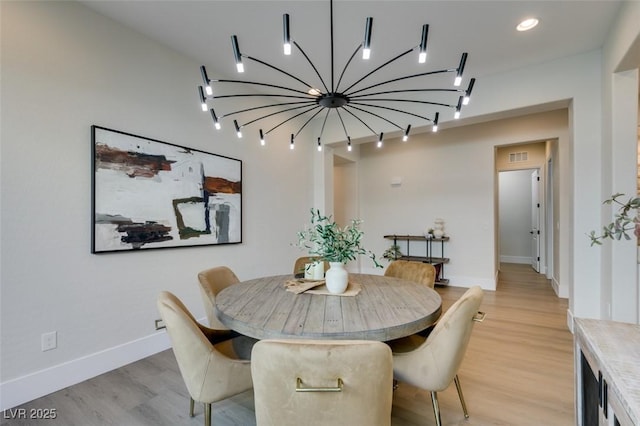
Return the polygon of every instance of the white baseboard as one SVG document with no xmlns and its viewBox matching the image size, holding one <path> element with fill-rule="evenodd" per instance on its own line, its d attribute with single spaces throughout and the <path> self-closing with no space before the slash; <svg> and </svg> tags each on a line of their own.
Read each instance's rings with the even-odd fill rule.
<svg viewBox="0 0 640 426">
<path fill-rule="evenodd" d="M 500 262 L 507 263 L 526 264 L 530 264 L 533 262 L 532 261 L 531 257 L 521 256 L 514 256 L 500 255 Z"/>
<path fill-rule="evenodd" d="M 446 276 L 449 280 L 448 286 L 468 288 L 478 285 L 484 290 L 495 291 L 497 287 L 497 279 L 482 279 L 475 277 L 451 276 Z"/>
<path fill-rule="evenodd" d="M 133 341 L 51 367 L 0 383 L 0 412 L 9 409 L 97 376 L 165 350 L 171 347 L 169 338 L 165 330 Z"/>
</svg>

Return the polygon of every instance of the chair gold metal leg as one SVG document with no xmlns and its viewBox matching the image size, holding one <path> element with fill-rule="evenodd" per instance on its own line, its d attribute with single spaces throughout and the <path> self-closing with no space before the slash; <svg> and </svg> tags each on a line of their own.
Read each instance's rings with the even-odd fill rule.
<svg viewBox="0 0 640 426">
<path fill-rule="evenodd" d="M 204 420 L 205 426 L 211 426 L 211 404 L 209 403 L 205 403 L 204 406 Z"/>
<path fill-rule="evenodd" d="M 437 426 L 441 426 L 442 425 L 439 407 L 437 397 L 437 393 L 435 392 L 431 392 L 431 396 L 434 413 L 436 420 L 436 424 Z"/>
<path fill-rule="evenodd" d="M 190 396 L 190 409 L 189 413 L 190 417 L 194 417 L 195 416 L 194 411 L 194 405 L 195 401 Z"/>
<path fill-rule="evenodd" d="M 459 397 L 463 410 L 465 418 L 469 418 L 469 416 L 466 405 L 463 395 L 458 375 L 455 375 L 454 380 Z"/>
</svg>

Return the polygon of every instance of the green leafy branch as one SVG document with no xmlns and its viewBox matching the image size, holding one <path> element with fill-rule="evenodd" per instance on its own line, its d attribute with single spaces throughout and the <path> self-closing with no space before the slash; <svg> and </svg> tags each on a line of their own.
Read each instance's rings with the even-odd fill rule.
<svg viewBox="0 0 640 426">
<path fill-rule="evenodd" d="M 317 256 L 326 261 L 346 263 L 349 261 L 355 260 L 358 255 L 364 255 L 372 259 L 376 267 L 383 267 L 378 263 L 374 253 L 362 247 L 361 242 L 364 232 L 358 228 L 363 221 L 358 219 L 353 219 L 349 225 L 341 228 L 333 221 L 331 216 L 323 216 L 318 209 L 311 209 L 311 226 L 307 229 L 298 232 L 298 247 L 306 249 L 311 256 Z"/>
<path fill-rule="evenodd" d="M 614 204 L 620 206 L 618 212 L 615 214 L 614 221 L 603 227 L 601 233 L 597 235 L 594 230 L 588 235 L 591 241 L 591 246 L 596 245 L 601 245 L 604 239 L 620 240 L 623 238 L 627 241 L 631 239 L 629 232 L 633 231 L 637 238 L 638 226 L 640 222 L 638 218 L 638 210 L 640 207 L 640 197 L 632 197 L 626 203 L 618 200 L 625 195 L 621 193 L 616 193 L 610 198 L 604 201 L 603 204 Z"/>
</svg>

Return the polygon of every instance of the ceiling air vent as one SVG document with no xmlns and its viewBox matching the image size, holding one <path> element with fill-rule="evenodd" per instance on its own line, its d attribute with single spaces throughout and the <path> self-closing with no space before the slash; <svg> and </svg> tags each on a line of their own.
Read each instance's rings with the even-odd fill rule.
<svg viewBox="0 0 640 426">
<path fill-rule="evenodd" d="M 509 163 L 513 163 L 520 162 L 528 161 L 528 152 L 524 151 L 522 152 L 518 152 L 510 153 L 509 156 Z"/>
</svg>

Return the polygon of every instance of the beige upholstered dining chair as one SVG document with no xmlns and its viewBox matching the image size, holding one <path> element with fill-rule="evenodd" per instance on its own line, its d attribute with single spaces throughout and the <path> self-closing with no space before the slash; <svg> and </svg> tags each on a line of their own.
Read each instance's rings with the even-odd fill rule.
<svg viewBox="0 0 640 426">
<path fill-rule="evenodd" d="M 219 343 L 213 344 L 219 331 L 210 329 L 198 323 L 179 299 L 171 293 L 165 291 L 160 293 L 157 299 L 157 306 L 171 340 L 174 354 L 180 371 L 191 398 L 191 416 L 193 416 L 193 400 L 204 403 L 205 408 L 204 419 L 205 426 L 211 426 L 211 404 L 252 389 L 251 368 L 250 361 L 239 359 L 235 353 L 231 340 L 224 340 Z"/>
<path fill-rule="evenodd" d="M 293 270 L 293 274 L 298 276 L 302 275 L 303 276 L 305 272 L 305 265 L 313 262 L 317 260 L 317 257 L 309 256 L 304 256 L 296 259 Z M 324 264 L 324 270 L 329 269 L 329 263 L 325 261 Z"/>
<path fill-rule="evenodd" d="M 434 288 L 436 276 L 436 269 L 432 264 L 414 261 L 400 260 L 394 260 L 389 265 L 383 275 L 390 277 L 394 277 L 416 282 L 423 284 L 431 288 Z"/>
<path fill-rule="evenodd" d="M 198 278 L 203 301 L 210 328 L 221 330 L 230 330 L 226 326 L 219 321 L 215 314 L 215 299 L 218 293 L 230 285 L 240 282 L 235 273 L 229 268 L 225 266 L 219 266 L 198 272 Z"/>
<path fill-rule="evenodd" d="M 254 345 L 252 355 L 252 373 L 254 384 L 255 408 L 257 426 L 348 425 L 389 426 L 391 421 L 392 391 L 392 361 L 390 348 L 383 343 L 375 341 L 279 340 L 263 340 Z"/>
<path fill-rule="evenodd" d="M 397 380 L 431 392 L 432 403 L 437 425 L 441 426 L 441 418 L 437 398 L 437 392 L 445 390 L 453 381 L 456 386 L 465 417 L 469 417 L 457 373 L 464 357 L 467 348 L 474 322 L 484 320 L 484 314 L 477 311 L 483 299 L 483 292 L 479 285 L 471 288 L 447 310 L 437 323 L 434 329 L 426 339 L 419 335 L 414 335 L 404 338 L 388 342 L 393 352 L 393 360 L 394 376 Z"/>
</svg>

